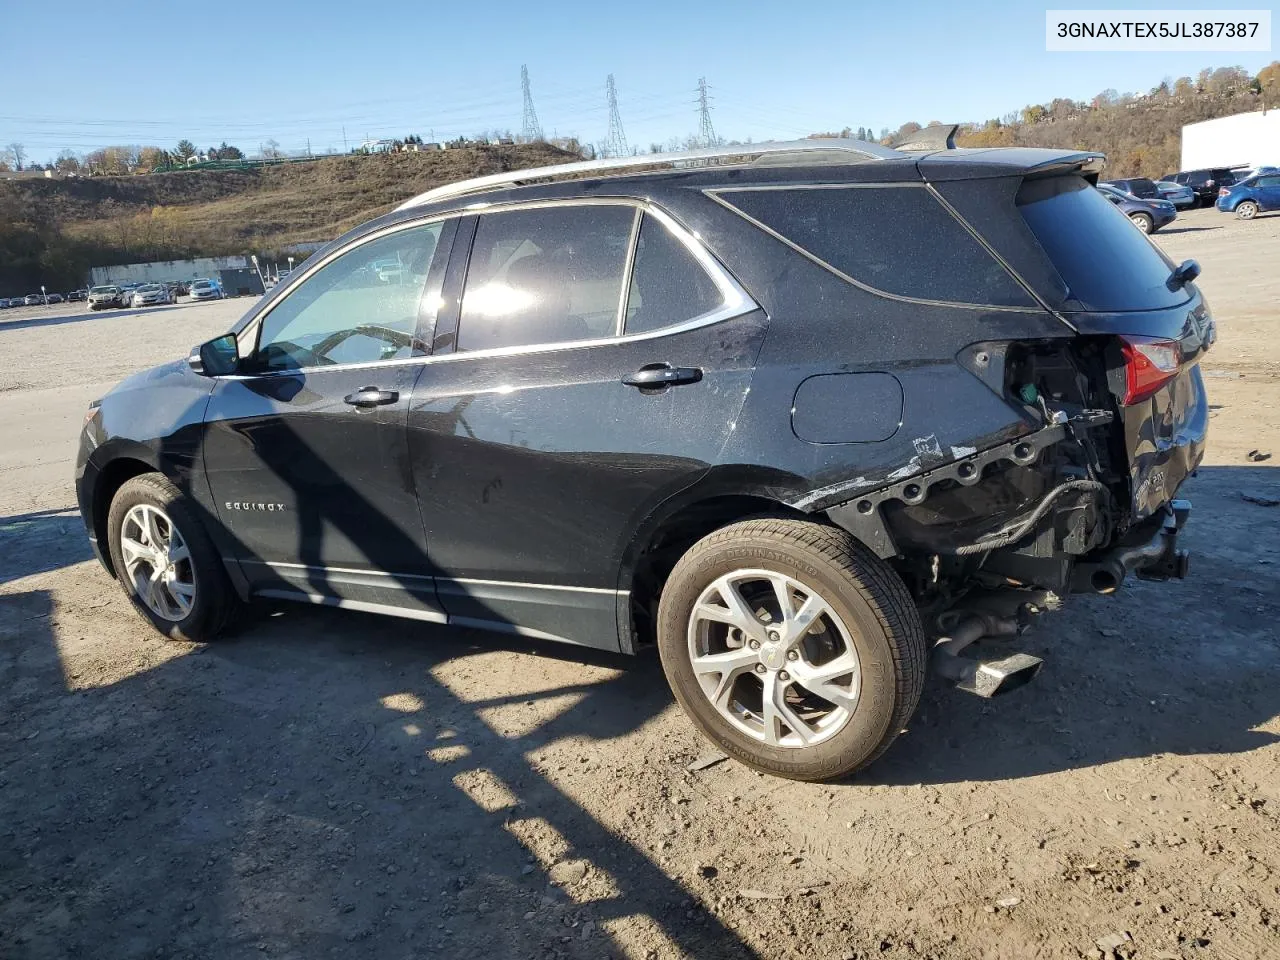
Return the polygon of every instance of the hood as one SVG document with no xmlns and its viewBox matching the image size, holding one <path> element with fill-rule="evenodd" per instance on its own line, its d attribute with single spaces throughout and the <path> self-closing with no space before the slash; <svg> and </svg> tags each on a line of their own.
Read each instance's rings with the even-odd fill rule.
<svg viewBox="0 0 1280 960">
<path fill-rule="evenodd" d="M 198 377 L 191 369 L 187 359 L 183 357 L 134 374 L 121 381 L 108 392 L 107 397 L 144 389 L 151 389 L 159 386 L 185 384 Z M 211 388 L 213 381 L 208 381 Z"/>
</svg>

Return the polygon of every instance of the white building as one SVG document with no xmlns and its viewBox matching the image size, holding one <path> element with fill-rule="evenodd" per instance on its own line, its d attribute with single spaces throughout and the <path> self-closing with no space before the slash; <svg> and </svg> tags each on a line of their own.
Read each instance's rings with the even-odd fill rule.
<svg viewBox="0 0 1280 960">
<path fill-rule="evenodd" d="M 1280 108 L 1272 110 L 1240 114 L 1182 126 L 1182 141 L 1181 170 L 1190 170 L 1212 167 L 1254 167 L 1268 165 L 1280 166 Z"/>
<path fill-rule="evenodd" d="M 189 260 L 141 263 L 92 268 L 92 285 L 102 285 L 114 283 L 184 281 L 198 278 L 217 277 L 221 269 L 246 269 L 250 266 L 245 256 L 214 257 Z"/>
</svg>

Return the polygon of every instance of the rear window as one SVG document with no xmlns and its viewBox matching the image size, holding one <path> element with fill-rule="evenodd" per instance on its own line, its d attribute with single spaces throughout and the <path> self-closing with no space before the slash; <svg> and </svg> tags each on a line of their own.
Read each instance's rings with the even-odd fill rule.
<svg viewBox="0 0 1280 960">
<path fill-rule="evenodd" d="M 1173 266 L 1158 250 L 1104 195 L 1079 176 L 1063 176 L 1025 181 L 1018 192 L 1016 203 L 1023 217 L 1069 289 L 1069 297 L 1079 302 L 1079 309 L 1091 312 L 1147 310 L 1174 306 L 1190 298 L 1186 290 L 1171 291 L 1166 284 Z"/>
<path fill-rule="evenodd" d="M 1145 178 L 1135 178 L 1128 181 L 1129 190 L 1133 196 L 1141 198 L 1154 198 L 1158 197 L 1158 191 L 1154 182 Z"/>
<path fill-rule="evenodd" d="M 880 292 L 917 299 L 978 305 L 1029 307 L 1036 306 L 1028 293 L 938 201 L 926 188 L 914 186 L 841 187 L 830 188 L 739 190 L 720 191 L 720 198 L 849 278 Z"/>
</svg>

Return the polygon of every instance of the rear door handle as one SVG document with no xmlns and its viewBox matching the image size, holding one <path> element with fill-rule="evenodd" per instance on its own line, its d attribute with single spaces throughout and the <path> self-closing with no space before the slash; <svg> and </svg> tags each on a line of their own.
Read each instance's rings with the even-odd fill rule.
<svg viewBox="0 0 1280 960">
<path fill-rule="evenodd" d="M 646 365 L 635 372 L 622 378 L 622 383 L 639 388 L 659 388 L 699 382 L 704 374 L 700 367 L 673 367 L 665 363 Z"/>
<path fill-rule="evenodd" d="M 399 395 L 397 391 L 387 391 L 374 386 L 367 386 L 361 388 L 357 391 L 344 397 L 344 402 L 357 407 L 364 408 L 392 404 L 398 401 Z"/>
</svg>

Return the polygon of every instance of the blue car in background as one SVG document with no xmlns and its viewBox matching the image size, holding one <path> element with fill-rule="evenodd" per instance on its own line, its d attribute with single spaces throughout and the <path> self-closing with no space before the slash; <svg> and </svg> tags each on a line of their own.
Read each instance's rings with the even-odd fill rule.
<svg viewBox="0 0 1280 960">
<path fill-rule="evenodd" d="M 1241 220 L 1252 220 L 1261 212 L 1280 210 L 1280 173 L 1273 170 L 1257 173 L 1240 182 L 1220 189 L 1216 203 L 1217 209 L 1222 212 L 1233 213 Z"/>
<path fill-rule="evenodd" d="M 1119 208 L 1142 233 L 1150 234 L 1174 221 L 1178 217 L 1173 203 L 1162 199 L 1139 199 L 1104 183 L 1098 183 L 1097 188 L 1108 200 Z"/>
</svg>

